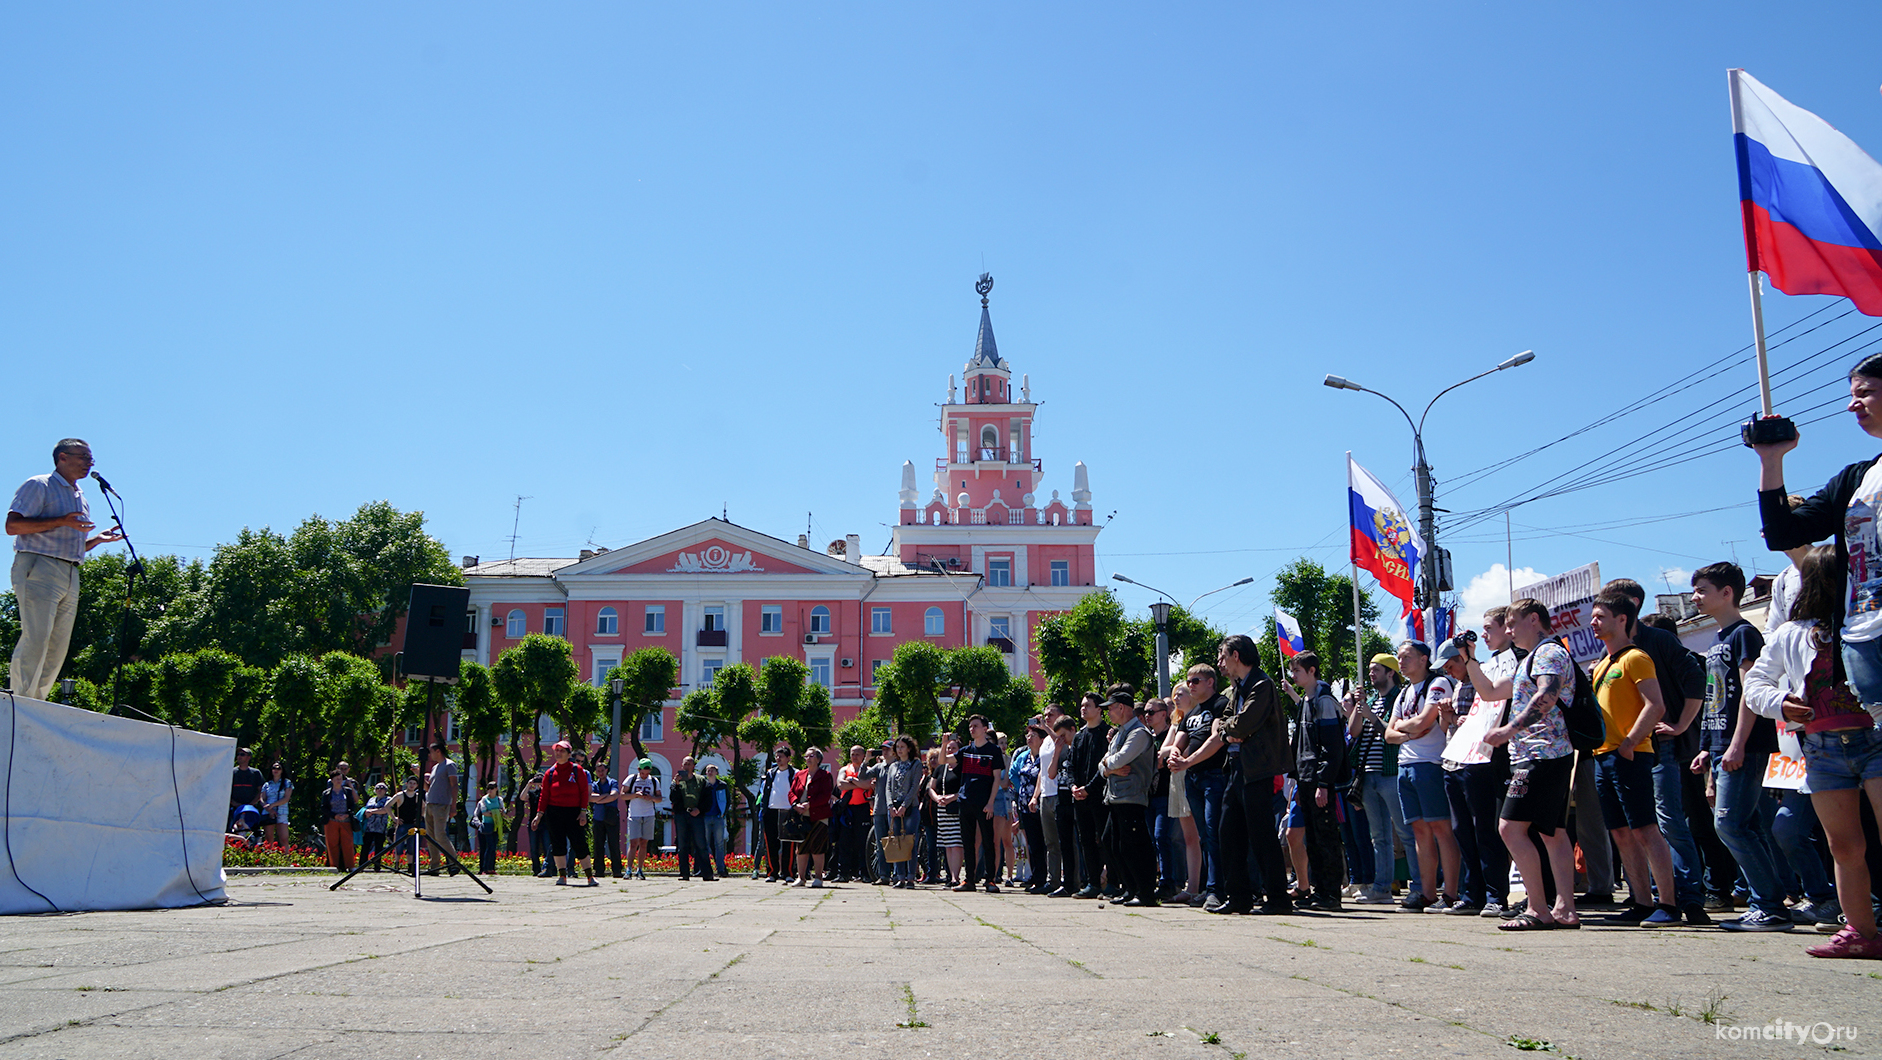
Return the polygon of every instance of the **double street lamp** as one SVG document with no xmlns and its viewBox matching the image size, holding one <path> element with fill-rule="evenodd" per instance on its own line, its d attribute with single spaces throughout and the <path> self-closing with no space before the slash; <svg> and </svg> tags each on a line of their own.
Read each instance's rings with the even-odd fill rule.
<svg viewBox="0 0 1882 1060">
<path fill-rule="evenodd" d="M 1447 387 L 1432 398 L 1417 421 L 1413 421 L 1403 406 L 1387 395 L 1337 375 L 1326 375 L 1323 384 L 1331 388 L 1367 392 L 1385 399 L 1401 412 L 1414 434 L 1415 475 L 1420 508 L 1420 530 L 1428 555 L 1423 558 L 1423 576 L 1420 580 L 1418 606 L 1425 608 L 1436 606 L 1439 592 L 1450 589 L 1448 553 L 1436 548 L 1436 535 L 1433 484 L 1422 435 L 1425 419 L 1439 398 L 1468 383 L 1503 370 L 1529 363 L 1535 356 L 1532 350 L 1526 350 L 1499 363 L 1492 368 Z"/>
<path fill-rule="evenodd" d="M 1175 602 L 1167 593 L 1120 573 L 1114 573 L 1112 577 L 1118 581 L 1148 589 L 1164 598 L 1149 604 L 1156 631 L 1156 674 L 1160 698 L 1168 699 L 1171 691 L 1167 662 L 1169 654 L 1168 619 Z M 1245 577 L 1236 581 L 1201 594 L 1195 598 L 1185 610 L 1192 612 L 1197 602 L 1206 597 L 1228 589 L 1252 583 L 1253 577 Z"/>
</svg>

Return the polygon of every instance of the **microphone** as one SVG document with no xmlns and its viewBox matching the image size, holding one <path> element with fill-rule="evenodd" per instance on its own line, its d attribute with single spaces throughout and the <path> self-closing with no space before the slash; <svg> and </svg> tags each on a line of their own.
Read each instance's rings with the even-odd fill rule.
<svg viewBox="0 0 1882 1060">
<path fill-rule="evenodd" d="M 95 471 L 92 471 L 89 476 L 100 485 L 101 489 L 115 495 L 116 492 L 105 478 Z"/>
</svg>

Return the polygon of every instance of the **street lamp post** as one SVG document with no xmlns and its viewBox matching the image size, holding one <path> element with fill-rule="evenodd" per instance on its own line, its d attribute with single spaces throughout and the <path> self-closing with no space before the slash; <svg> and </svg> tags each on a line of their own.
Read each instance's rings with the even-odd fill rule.
<svg viewBox="0 0 1882 1060">
<path fill-rule="evenodd" d="M 621 727 L 621 713 L 625 682 L 623 678 L 615 677 L 608 682 L 612 701 L 612 719 L 611 723 L 612 745 L 610 752 L 610 763 L 615 785 L 614 791 L 619 792 L 622 778 L 621 759 L 622 738 Z"/>
<path fill-rule="evenodd" d="M 1112 579 L 1148 589 L 1165 598 L 1150 605 L 1156 628 L 1156 674 L 1160 697 L 1167 699 L 1170 694 L 1170 685 L 1167 665 L 1169 652 L 1168 639 L 1168 616 L 1174 604 L 1173 599 L 1167 593 L 1120 573 L 1114 573 Z"/>
<path fill-rule="evenodd" d="M 1433 482 L 1422 436 L 1424 421 L 1439 398 L 1466 384 L 1496 372 L 1526 364 L 1534 359 L 1534 351 L 1524 351 L 1501 362 L 1492 368 L 1447 387 L 1432 398 L 1416 423 L 1398 402 L 1385 394 L 1336 375 L 1327 375 L 1323 382 L 1327 387 L 1370 393 L 1387 400 L 1405 417 L 1414 434 L 1414 472 L 1419 501 L 1420 530 L 1428 553 L 1423 559 L 1423 575 L 1420 580 L 1418 606 L 1424 608 L 1435 607 L 1440 589 L 1440 579 L 1443 553 L 1436 547 L 1436 537 Z"/>
</svg>

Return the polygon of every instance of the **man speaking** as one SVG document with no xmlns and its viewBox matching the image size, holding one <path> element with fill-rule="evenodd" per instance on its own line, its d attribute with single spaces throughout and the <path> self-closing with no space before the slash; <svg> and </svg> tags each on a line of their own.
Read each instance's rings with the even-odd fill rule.
<svg viewBox="0 0 1882 1060">
<path fill-rule="evenodd" d="M 11 661 L 10 686 L 15 695 L 44 700 L 63 666 L 79 599 L 79 565 L 92 547 L 123 538 L 115 526 L 95 536 L 87 536 L 93 525 L 85 496 L 77 484 L 89 473 L 94 461 L 87 442 L 67 437 L 54 446 L 54 472 L 29 478 L 18 489 L 6 516 L 5 531 L 15 538 L 12 581 L 22 631 Z"/>
</svg>

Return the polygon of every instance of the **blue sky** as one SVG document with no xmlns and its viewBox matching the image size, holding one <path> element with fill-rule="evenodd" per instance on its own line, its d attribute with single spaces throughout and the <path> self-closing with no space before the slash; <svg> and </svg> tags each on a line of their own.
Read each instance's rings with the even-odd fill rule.
<svg viewBox="0 0 1882 1060">
<path fill-rule="evenodd" d="M 202 555 L 246 526 L 288 529 L 312 512 L 338 517 L 375 498 L 422 511 L 453 554 L 506 555 L 516 495 L 524 495 L 518 555 L 570 555 L 590 541 L 615 547 L 722 511 L 755 530 L 886 546 L 903 459 L 927 468 L 940 447 L 932 409 L 973 349 L 976 274 L 994 273 L 993 315 L 1002 353 L 1032 380 L 1048 488 L 1070 493 L 1072 461 L 1086 461 L 1101 519 L 1100 565 L 1188 598 L 1246 575 L 1257 584 L 1213 597 L 1204 612 L 1231 630 L 1261 621 L 1272 571 L 1302 552 L 1341 565 L 1346 449 L 1412 502 L 1409 429 L 1384 401 L 1319 385 L 1329 371 L 1389 392 L 1416 412 L 1437 391 L 1525 348 L 1538 360 L 1446 396 L 1426 428 L 1442 508 L 1480 510 L 1751 383 L 1749 366 L 1694 383 L 1686 378 L 1750 341 L 1724 71 L 1738 65 L 1882 155 L 1882 8 L 1830 2 L 1783 12 L 1748 3 L 1526 5 L 1346 3 L 1265 11 L 1252 5 L 723 5 L 712 7 L 401 5 L 394 11 L 282 5 L 13 5 L 0 18 L 0 98 L 12 156 L 0 174 L 0 319 L 13 402 L 0 433 L 15 478 L 43 471 L 52 440 L 89 437 L 145 551 Z M 1770 572 L 1750 506 L 1640 525 L 1616 525 L 1750 501 L 1756 466 L 1740 449 L 1521 508 L 1514 513 L 1514 566 L 1550 574 L 1590 561 L 1644 581 L 1730 555 Z M 1845 418 L 1807 427 L 1792 478 L 1811 486 L 1874 448 Z M 1672 386 L 1660 403 L 1455 491 L 1445 483 Z M 1501 519 L 1453 535 L 1460 581 L 1504 562 Z M 1856 357 L 1830 349 L 1799 374 L 1821 401 Z M 1812 354 L 1874 322 L 1849 316 L 1780 350 Z M 1830 300 L 1768 297 L 1772 330 L 1828 307 Z M 1730 399 L 1696 433 L 1729 442 Z"/>
</svg>

